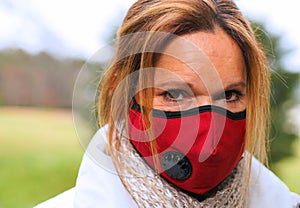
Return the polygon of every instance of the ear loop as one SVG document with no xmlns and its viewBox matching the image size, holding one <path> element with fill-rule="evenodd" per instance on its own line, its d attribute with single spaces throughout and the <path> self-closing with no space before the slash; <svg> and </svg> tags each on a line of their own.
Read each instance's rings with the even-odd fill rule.
<svg viewBox="0 0 300 208">
<path fill-rule="evenodd" d="M 132 110 L 138 110 L 136 111 L 141 112 L 141 110 L 140 106 L 137 102 L 135 97 L 133 95 L 132 99 L 133 103 L 131 107 Z"/>
</svg>

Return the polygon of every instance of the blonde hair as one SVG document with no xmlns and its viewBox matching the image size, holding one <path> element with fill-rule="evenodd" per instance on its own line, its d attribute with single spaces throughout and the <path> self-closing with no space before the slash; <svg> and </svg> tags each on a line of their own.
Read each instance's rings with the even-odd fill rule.
<svg viewBox="0 0 300 208">
<path fill-rule="evenodd" d="M 213 32 L 216 27 L 222 28 L 239 46 L 242 52 L 247 68 L 247 103 L 246 150 L 252 155 L 256 155 L 261 162 L 267 163 L 267 158 L 266 143 L 268 136 L 269 106 L 270 83 L 269 82 L 269 71 L 265 55 L 260 45 L 257 41 L 249 23 L 239 10 L 232 0 L 139 0 L 130 8 L 117 35 L 118 39 L 133 34 L 137 34 L 123 40 L 117 45 L 117 49 L 115 57 L 116 61 L 110 66 L 103 80 L 99 89 L 100 96 L 98 105 L 99 119 L 100 127 L 108 123 L 110 127 L 109 140 L 110 142 L 112 139 L 116 121 L 126 121 L 130 104 L 132 91 L 139 85 L 147 86 L 146 82 L 149 82 L 151 75 L 141 68 L 153 66 L 154 61 L 153 54 L 149 53 L 143 52 L 147 41 L 139 35 L 142 32 L 164 32 L 173 34 L 178 36 L 198 31 L 202 31 Z M 151 99 L 144 99 L 151 96 L 151 88 L 142 92 L 141 96 L 142 104 L 146 106 L 152 106 Z M 127 49 L 132 49 L 141 53 L 129 54 Z M 126 80 L 127 76 L 134 72 L 138 75 Z M 117 90 L 117 86 L 122 82 L 124 82 L 121 88 Z M 159 39 L 156 45 L 150 47 L 159 47 Z M 153 144 L 153 151 L 155 151 L 155 144 Z"/>
</svg>

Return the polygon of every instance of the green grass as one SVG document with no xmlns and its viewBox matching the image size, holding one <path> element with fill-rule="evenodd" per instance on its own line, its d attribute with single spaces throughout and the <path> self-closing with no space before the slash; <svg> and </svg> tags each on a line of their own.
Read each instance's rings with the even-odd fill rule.
<svg viewBox="0 0 300 208">
<path fill-rule="evenodd" d="M 74 186 L 83 151 L 76 136 L 72 119 L 71 111 L 55 109 L 12 108 L 8 108 L 0 107 L 0 165 L 1 169 L 0 174 L 0 207 L 5 208 L 30 207 L 55 195 L 73 186 Z"/>
<path fill-rule="evenodd" d="M 290 190 L 299 194 L 300 194 L 300 138 L 298 138 L 298 139 L 294 144 L 295 157 L 287 158 L 274 165 L 274 170 L 277 174 L 286 184 L 290 189 Z"/>
</svg>

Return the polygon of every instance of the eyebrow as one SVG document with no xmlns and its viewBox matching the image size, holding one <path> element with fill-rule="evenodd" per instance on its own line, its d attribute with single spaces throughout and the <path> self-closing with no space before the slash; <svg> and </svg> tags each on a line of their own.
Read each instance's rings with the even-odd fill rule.
<svg viewBox="0 0 300 208">
<path fill-rule="evenodd" d="M 156 84 L 155 85 L 156 88 L 164 89 L 171 88 L 179 87 L 183 88 L 187 88 L 194 92 L 194 91 L 192 90 L 197 88 L 193 83 L 185 82 L 170 80 L 171 81 L 163 82 L 159 82 Z M 232 89 L 239 87 L 245 88 L 247 86 L 245 81 L 239 81 L 239 82 L 231 83 L 227 85 L 224 86 L 223 90 L 220 91 L 215 93 L 216 94 Z"/>
<path fill-rule="evenodd" d="M 178 81 L 168 80 L 170 81 L 162 82 L 155 83 L 155 87 L 160 88 L 181 87 L 190 87 L 188 88 L 193 89 L 193 85 L 190 83 Z"/>
<path fill-rule="evenodd" d="M 224 90 L 226 90 L 238 87 L 246 87 L 246 83 L 243 81 L 239 81 L 241 82 L 233 83 L 232 83 L 224 87 Z"/>
</svg>

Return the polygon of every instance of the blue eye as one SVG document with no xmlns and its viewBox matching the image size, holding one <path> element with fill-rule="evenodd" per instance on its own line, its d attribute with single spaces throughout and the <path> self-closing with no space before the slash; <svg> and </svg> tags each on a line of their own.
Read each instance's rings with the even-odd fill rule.
<svg viewBox="0 0 300 208">
<path fill-rule="evenodd" d="M 186 92 L 184 90 L 176 89 L 169 89 L 171 90 L 164 91 L 162 94 L 167 101 L 175 102 L 179 102 L 183 100 L 186 96 Z"/>
<path fill-rule="evenodd" d="M 236 90 L 228 90 L 223 93 L 219 94 L 219 95 L 214 97 L 214 100 L 224 100 L 226 102 L 235 102 L 239 101 L 242 96 L 245 96 L 240 91 Z"/>
<path fill-rule="evenodd" d="M 225 91 L 225 98 L 226 102 L 235 102 L 240 100 L 240 99 L 243 95 L 240 91 L 234 90 L 227 90 L 229 91 Z"/>
</svg>

